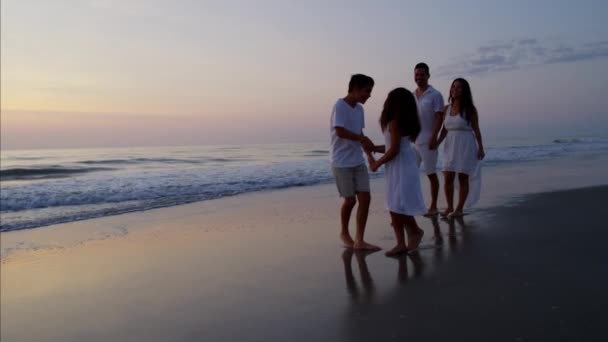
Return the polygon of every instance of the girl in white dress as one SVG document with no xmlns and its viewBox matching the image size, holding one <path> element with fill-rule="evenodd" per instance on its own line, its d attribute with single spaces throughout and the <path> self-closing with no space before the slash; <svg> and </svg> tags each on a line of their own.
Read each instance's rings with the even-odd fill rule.
<svg viewBox="0 0 608 342">
<path fill-rule="evenodd" d="M 416 152 L 412 145 L 421 130 L 415 98 L 411 92 L 404 88 L 397 88 L 390 92 L 384 104 L 384 108 L 380 118 L 380 123 L 385 139 L 385 145 L 374 146 L 373 152 L 385 153 L 376 161 L 371 152 L 367 152 L 371 171 L 376 172 L 381 165 L 385 165 L 386 193 L 386 202 L 390 215 L 397 242 L 396 246 L 385 254 L 389 256 L 395 256 L 417 248 L 424 233 L 417 224 L 413 216 L 426 214 L 426 209 L 421 188 Z M 405 243 L 405 231 L 408 236 L 408 244 Z"/>
<path fill-rule="evenodd" d="M 474 105 L 469 84 L 465 79 L 459 78 L 454 80 L 451 86 L 448 106 L 446 106 L 444 124 L 438 142 L 440 143 L 445 139 L 442 170 L 444 174 L 444 183 L 447 207 L 441 216 L 456 217 L 463 216 L 463 209 L 465 205 L 470 206 L 478 199 L 480 187 L 479 162 L 485 157 L 479 125 L 478 113 Z M 459 196 L 458 203 L 455 209 L 453 204 L 454 182 L 457 173 L 458 177 L 459 187 Z"/>
</svg>

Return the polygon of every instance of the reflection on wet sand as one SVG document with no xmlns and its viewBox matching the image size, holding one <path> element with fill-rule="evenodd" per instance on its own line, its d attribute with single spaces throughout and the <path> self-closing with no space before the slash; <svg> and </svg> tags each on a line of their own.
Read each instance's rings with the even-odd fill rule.
<svg viewBox="0 0 608 342">
<path fill-rule="evenodd" d="M 352 249 L 345 249 L 342 255 L 342 259 L 344 266 L 346 284 L 348 292 L 353 302 L 362 303 L 371 303 L 373 299 L 375 291 L 374 284 L 365 259 L 369 255 L 374 253 L 377 251 L 355 251 Z M 360 289 L 359 285 L 354 276 L 352 268 L 352 260 L 354 255 L 355 255 L 361 283 L 363 290 L 363 294 Z"/>
<path fill-rule="evenodd" d="M 410 304 L 417 303 L 417 307 L 426 300 L 420 297 L 420 292 L 411 287 L 417 278 L 430 276 L 452 255 L 463 250 L 470 237 L 469 228 L 463 218 L 444 219 L 430 218 L 433 231 L 432 237 L 422 243 L 419 249 L 398 257 L 388 258 L 396 261 L 396 283 L 388 285 L 374 282 L 372 274 L 373 270 L 369 269 L 366 258 L 375 252 L 362 252 L 346 249 L 342 255 L 346 284 L 350 301 L 344 316 L 345 341 L 364 341 L 377 340 L 382 336 L 393 339 L 406 335 L 410 331 L 421 329 L 416 324 L 417 312 L 411 311 Z M 355 259 L 359 277 L 354 276 L 357 270 L 353 270 L 353 259 Z M 386 273 L 385 270 L 375 270 L 379 273 Z M 448 248 L 443 244 L 447 240 Z"/>
<path fill-rule="evenodd" d="M 511 206 L 492 208 L 480 217 L 484 223 L 482 230 L 470 216 L 436 221 L 421 220 L 430 238 L 435 231 L 435 239 L 426 238 L 419 254 L 425 267 L 421 278 L 406 277 L 403 267 L 395 272 L 395 261 L 377 255 L 367 259 L 376 287 L 376 302 L 362 311 L 356 303 L 344 302 L 340 336 L 343 341 L 584 341 L 607 340 L 605 327 L 606 315 L 604 308 L 608 305 L 605 294 L 608 283 L 605 268 L 608 252 L 604 247 L 605 219 L 599 209 L 598 198 L 604 198 L 608 187 L 592 188 L 532 195 Z M 395 273 L 403 281 L 408 280 L 405 286 L 394 286 Z M 569 232 L 576 227 L 578 241 L 573 245 Z M 443 262 L 437 262 L 437 255 L 443 256 Z M 568 215 L 553 215 L 560 210 Z"/>
<path fill-rule="evenodd" d="M 456 217 L 454 218 L 446 218 L 442 220 L 448 224 L 448 238 L 450 249 L 451 254 L 461 251 L 468 241 L 469 235 L 469 227 L 465 223 L 463 217 Z"/>
<path fill-rule="evenodd" d="M 433 236 L 432 238 L 434 242 L 437 247 L 441 247 L 443 244 L 443 235 L 439 224 L 439 220 L 437 215 L 430 217 L 433 227 Z"/>
<path fill-rule="evenodd" d="M 430 218 L 433 230 L 432 243 L 424 242 L 419 249 L 402 256 L 392 258 L 398 262 L 397 273 L 398 284 L 404 285 L 412 278 L 420 277 L 426 272 L 431 272 L 438 267 L 446 258 L 455 253 L 460 252 L 469 241 L 470 233 L 470 226 L 466 224 L 463 217 L 445 218 L 440 219 L 436 216 Z M 376 253 L 371 251 L 355 251 L 351 249 L 345 249 L 342 255 L 347 290 L 353 303 L 372 303 L 374 299 L 376 288 L 366 261 L 367 256 Z M 356 261 L 359 277 L 357 281 L 353 271 L 353 256 Z M 447 235 L 448 249 L 444 249 L 444 238 Z M 447 225 L 447 234 L 442 232 L 442 225 Z M 430 270 L 425 265 L 431 265 Z M 413 267 L 409 269 L 408 263 Z"/>
</svg>

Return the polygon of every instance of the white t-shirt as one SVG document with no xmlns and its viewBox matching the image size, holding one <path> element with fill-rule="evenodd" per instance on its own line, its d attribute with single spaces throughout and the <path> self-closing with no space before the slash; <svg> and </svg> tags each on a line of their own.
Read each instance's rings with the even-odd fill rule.
<svg viewBox="0 0 608 342">
<path fill-rule="evenodd" d="M 441 93 L 430 85 L 428 87 L 420 97 L 416 96 L 416 91 L 414 92 L 417 102 L 421 127 L 421 131 L 416 140 L 416 144 L 428 144 L 432 134 L 435 120 L 435 112 L 444 112 L 444 101 Z"/>
<path fill-rule="evenodd" d="M 361 143 L 358 141 L 340 138 L 337 136 L 335 127 L 342 127 L 356 134 L 361 134 L 364 127 L 364 113 L 363 106 L 359 103 L 353 108 L 342 99 L 339 99 L 334 106 L 331 114 L 330 129 L 331 144 L 330 153 L 330 160 L 332 167 L 353 167 L 365 164 Z"/>
</svg>

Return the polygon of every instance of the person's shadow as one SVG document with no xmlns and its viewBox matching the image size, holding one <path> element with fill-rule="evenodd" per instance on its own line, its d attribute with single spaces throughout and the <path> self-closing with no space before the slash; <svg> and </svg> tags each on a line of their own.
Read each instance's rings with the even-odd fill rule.
<svg viewBox="0 0 608 342">
<path fill-rule="evenodd" d="M 447 261 L 469 247 L 472 242 L 474 224 L 467 224 L 462 217 L 443 219 L 434 216 L 431 220 L 433 232 L 432 246 L 428 246 L 398 257 L 383 259 L 381 274 L 388 268 L 389 274 L 389 284 L 382 284 L 372 279 L 372 273 L 368 267 L 366 257 L 372 253 L 345 250 L 342 255 L 347 290 L 349 295 L 347 308 L 344 313 L 343 340 L 354 341 L 386 340 L 413 337 L 423 337 L 431 324 L 428 320 L 430 314 L 426 305 L 429 299 L 424 296 L 434 295 L 423 290 L 438 280 L 455 281 L 444 277 L 453 273 L 440 271 Z M 419 319 L 419 312 L 423 312 L 425 319 Z M 356 271 L 354 267 L 358 268 L 359 273 L 357 278 Z M 353 267 L 353 259 L 357 261 Z"/>
<path fill-rule="evenodd" d="M 376 295 L 376 288 L 365 258 L 376 251 L 356 251 L 352 249 L 345 249 L 342 255 L 346 286 L 352 304 L 360 309 L 364 307 L 370 307 L 374 304 Z M 397 283 L 400 287 L 408 283 L 411 279 L 422 276 L 425 271 L 425 263 L 429 256 L 432 260 L 430 272 L 439 267 L 445 257 L 444 252 L 444 236 L 442 232 L 439 218 L 435 216 L 430 218 L 433 228 L 433 251 L 429 254 L 427 248 L 423 251 L 414 251 L 407 254 L 391 258 L 397 261 Z M 469 228 L 462 217 L 441 219 L 448 225 L 447 239 L 449 247 L 449 256 L 461 249 L 469 236 Z M 359 280 L 355 277 L 353 269 L 353 259 L 355 259 L 359 275 Z"/>
</svg>

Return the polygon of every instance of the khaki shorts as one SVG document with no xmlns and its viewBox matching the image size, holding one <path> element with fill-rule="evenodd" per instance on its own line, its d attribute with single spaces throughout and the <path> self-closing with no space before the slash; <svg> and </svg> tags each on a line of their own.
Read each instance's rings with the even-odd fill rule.
<svg viewBox="0 0 608 342">
<path fill-rule="evenodd" d="M 365 164 L 363 164 L 355 167 L 341 168 L 332 167 L 332 171 L 335 178 L 338 191 L 341 197 L 353 197 L 360 192 L 370 192 L 370 184 L 368 170 Z"/>
</svg>

